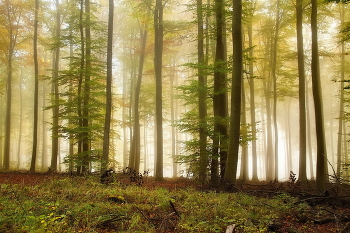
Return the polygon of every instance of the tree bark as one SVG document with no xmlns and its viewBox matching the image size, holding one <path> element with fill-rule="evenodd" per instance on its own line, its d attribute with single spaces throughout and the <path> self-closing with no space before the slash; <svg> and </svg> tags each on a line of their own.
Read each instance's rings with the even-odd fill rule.
<svg viewBox="0 0 350 233">
<path fill-rule="evenodd" d="M 226 70 L 227 64 L 226 37 L 224 34 L 226 33 L 225 24 L 225 19 L 224 10 L 225 8 L 223 0 L 215 0 L 216 24 L 216 52 L 215 57 L 214 80 L 213 106 L 214 110 L 214 119 L 215 117 L 214 128 L 213 153 L 212 158 L 215 161 L 212 163 L 212 167 L 218 165 L 218 158 L 220 158 L 220 176 L 222 181 L 224 176 L 226 167 L 228 130 L 227 129 L 227 122 L 226 122 L 228 115 L 227 92 L 227 79 Z M 217 183 L 217 179 L 215 170 L 212 170 L 212 183 Z"/>
<path fill-rule="evenodd" d="M 342 144 L 343 132 L 344 110 L 344 90 L 345 70 L 345 44 L 343 40 L 341 43 L 341 70 L 340 91 L 340 104 L 339 108 L 338 127 L 338 133 L 337 154 L 337 163 L 336 174 L 338 178 L 340 178 L 341 172 L 341 165 L 342 161 L 344 161 L 342 157 Z M 344 23 L 344 17 L 345 11 L 344 12 L 344 7 L 342 4 L 341 13 L 341 25 L 345 24 Z"/>
<path fill-rule="evenodd" d="M 36 164 L 37 153 L 38 135 L 38 118 L 39 90 L 38 91 L 39 85 L 39 80 L 38 59 L 38 49 L 37 45 L 38 41 L 38 22 L 39 0 L 35 0 L 35 9 L 34 30 L 33 46 L 34 58 L 34 78 L 35 76 L 34 85 L 34 113 L 33 120 L 34 118 L 33 131 L 33 137 L 32 154 L 30 170 L 31 172 L 35 172 Z"/>
<path fill-rule="evenodd" d="M 163 41 L 163 9 L 162 0 L 156 0 L 156 4 L 154 12 L 154 17 L 155 39 L 155 57 L 154 62 L 156 85 L 156 150 L 155 179 L 158 180 L 163 180 L 163 139 L 162 104 L 162 63 Z"/>
<path fill-rule="evenodd" d="M 108 30 L 107 53 L 107 65 L 106 88 L 106 107 L 105 120 L 104 129 L 103 150 L 101 166 L 101 172 L 105 172 L 108 168 L 109 158 L 110 136 L 110 132 L 112 105 L 112 72 L 113 44 L 113 30 L 114 8 L 114 0 L 109 0 L 109 9 L 108 26 Z"/>
<path fill-rule="evenodd" d="M 255 79 L 254 75 L 253 58 L 253 40 L 252 25 L 253 24 L 249 23 L 248 28 L 248 34 L 249 46 L 250 50 L 249 53 L 249 57 L 251 58 L 249 62 L 249 74 L 250 76 L 248 80 L 250 88 L 250 107 L 251 117 L 252 137 L 252 180 L 254 181 L 258 181 L 257 168 L 257 161 L 256 130 L 256 124 L 255 103 Z"/>
<path fill-rule="evenodd" d="M 54 53 L 52 77 L 52 85 L 53 101 L 54 105 L 52 109 L 52 115 L 53 124 L 52 133 L 52 150 L 51 165 L 50 170 L 54 172 L 58 171 L 57 170 L 57 165 L 59 146 L 59 135 L 58 131 L 59 123 L 59 93 L 58 74 L 59 66 L 60 50 L 59 46 L 55 49 Z M 60 11 L 59 0 L 56 0 L 56 38 L 60 38 L 61 31 L 60 26 Z"/>
<path fill-rule="evenodd" d="M 200 156 L 199 161 L 199 178 L 201 183 L 205 183 L 204 182 L 206 178 L 207 168 L 207 134 L 206 119 L 207 115 L 206 94 L 206 88 L 207 82 L 206 77 L 203 70 L 203 67 L 205 63 L 204 50 L 204 39 L 203 16 L 203 9 L 202 0 L 197 0 L 197 29 L 198 33 L 197 37 L 198 41 L 198 98 L 199 120 L 199 147 L 200 151 L 199 152 Z"/>
<path fill-rule="evenodd" d="M 296 20 L 297 38 L 298 60 L 299 87 L 299 174 L 298 181 L 303 182 L 301 183 L 306 183 L 307 179 L 306 170 L 306 141 L 307 143 L 306 136 L 306 109 L 305 98 L 306 100 L 305 94 L 306 90 L 305 89 L 305 78 L 304 57 L 303 34 L 303 8 L 302 10 L 303 4 L 303 0 L 297 0 L 296 5 Z"/>
<path fill-rule="evenodd" d="M 147 25 L 144 25 L 144 29 L 143 27 L 140 32 L 141 42 L 141 48 L 139 61 L 139 65 L 136 86 L 135 85 L 134 100 L 134 118 L 133 137 L 132 142 L 131 153 L 134 158 L 133 163 L 131 166 L 137 172 L 139 172 L 140 166 L 140 149 L 141 145 L 140 140 L 141 142 L 140 122 L 139 105 L 140 99 L 141 85 L 142 81 L 143 71 L 145 56 L 146 45 L 148 32 Z"/>
<path fill-rule="evenodd" d="M 312 7 L 311 16 L 312 43 L 312 61 L 311 65 L 312 77 L 312 87 L 314 100 L 315 114 L 316 129 L 317 147 L 317 154 L 316 177 L 316 184 L 318 191 L 324 192 L 325 188 L 326 177 L 325 170 L 326 162 L 325 164 L 327 154 L 326 153 L 326 146 L 324 128 L 324 118 L 323 111 L 322 94 L 320 76 L 319 56 L 318 47 L 318 24 L 317 15 L 318 5 L 317 0 L 311 0 Z"/>
<path fill-rule="evenodd" d="M 226 168 L 224 177 L 226 182 L 231 185 L 236 182 L 238 157 L 240 142 L 240 132 L 241 110 L 241 102 L 242 80 L 243 65 L 242 32 L 242 0 L 233 0 L 233 11 L 232 26 L 233 50 L 233 66 L 231 90 L 231 115 L 230 119 L 229 144 L 227 160 L 226 164 Z"/>
</svg>

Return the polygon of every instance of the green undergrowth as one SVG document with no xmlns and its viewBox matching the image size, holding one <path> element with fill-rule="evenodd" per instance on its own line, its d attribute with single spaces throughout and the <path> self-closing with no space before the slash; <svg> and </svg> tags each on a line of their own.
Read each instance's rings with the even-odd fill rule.
<svg viewBox="0 0 350 233">
<path fill-rule="evenodd" d="M 162 188 L 154 188 L 150 189 L 132 185 L 123 185 L 118 183 L 107 185 L 100 184 L 98 177 L 69 177 L 62 179 L 56 179 L 34 186 L 26 186 L 22 184 L 0 184 L 0 232 L 224 232 L 227 226 L 236 224 L 236 232 L 265 232 L 268 223 L 287 214 L 293 206 L 293 199 L 287 195 L 283 194 L 268 199 L 251 196 L 241 193 L 226 193 L 204 192 L 193 189 L 179 189 L 172 191 Z"/>
</svg>

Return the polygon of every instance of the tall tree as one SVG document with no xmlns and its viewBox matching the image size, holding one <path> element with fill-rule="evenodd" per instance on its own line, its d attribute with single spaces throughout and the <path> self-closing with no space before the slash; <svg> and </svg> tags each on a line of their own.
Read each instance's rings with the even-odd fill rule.
<svg viewBox="0 0 350 233">
<path fill-rule="evenodd" d="M 155 179 L 159 180 L 163 179 L 163 130 L 162 107 L 162 64 L 163 42 L 163 9 L 162 0 L 156 0 L 156 5 L 154 11 L 154 18 L 155 40 L 155 53 L 154 64 L 156 84 L 156 150 Z"/>
<path fill-rule="evenodd" d="M 112 72 L 113 44 L 113 31 L 114 9 L 114 0 L 109 0 L 109 6 L 108 29 L 107 52 L 107 65 L 106 88 L 106 111 L 105 116 L 104 131 L 103 150 L 101 168 L 104 172 L 107 168 L 109 160 L 110 137 L 110 132 L 112 105 Z"/>
<path fill-rule="evenodd" d="M 146 46 L 148 31 L 147 27 L 147 23 L 145 23 L 145 24 L 140 27 L 142 27 L 140 31 L 141 43 L 141 49 L 139 59 L 139 65 L 134 95 L 134 110 L 133 112 L 134 116 L 133 137 L 131 143 L 132 143 L 131 147 L 130 156 L 134 158 L 131 160 L 129 161 L 133 161 L 133 164 L 128 165 L 138 172 L 139 172 L 140 162 L 141 133 L 140 130 L 140 116 L 139 107 L 140 99 L 141 85 L 145 58 Z"/>
<path fill-rule="evenodd" d="M 323 104 L 322 101 L 322 93 L 320 75 L 319 57 L 318 46 L 318 22 L 317 18 L 318 14 L 318 0 L 311 0 L 312 9 L 311 10 L 311 19 L 312 41 L 312 60 L 311 64 L 312 80 L 312 86 L 313 96 L 315 111 L 316 133 L 317 145 L 317 154 L 316 177 L 316 184 L 318 191 L 324 191 L 325 187 L 326 177 L 326 169 L 325 171 L 327 153 L 326 152 L 326 146 L 324 126 Z"/>
<path fill-rule="evenodd" d="M 253 182 L 258 180 L 257 169 L 257 148 L 256 135 L 257 131 L 256 126 L 255 102 L 255 79 L 254 74 L 253 45 L 253 37 L 252 26 L 252 22 L 248 21 L 248 30 L 249 50 L 249 76 L 248 80 L 250 89 L 250 105 L 251 119 L 252 141 L 252 178 Z M 254 4 L 251 3 L 252 7 L 251 5 L 252 10 L 254 10 Z"/>
<path fill-rule="evenodd" d="M 84 82 L 84 90 L 82 108 L 82 116 L 83 114 L 82 123 L 82 129 L 85 129 L 82 135 L 82 149 L 83 155 L 82 168 L 82 172 L 84 173 L 88 172 L 89 166 L 89 162 L 91 154 L 90 148 L 91 144 L 91 136 L 89 130 L 85 130 L 91 125 L 89 115 L 90 117 L 90 84 L 92 72 L 92 60 L 91 53 L 92 49 L 91 26 L 91 21 L 90 0 L 85 0 L 85 41 L 86 49 L 85 53 L 86 57 L 85 63 Z"/>
<path fill-rule="evenodd" d="M 296 18 L 297 40 L 298 63 L 299 85 L 299 176 L 298 181 L 304 183 L 307 181 L 306 170 L 306 122 L 305 89 L 306 84 L 305 81 L 304 53 L 303 38 L 303 0 L 297 0 L 296 5 Z"/>
<path fill-rule="evenodd" d="M 203 7 L 202 0 L 197 0 L 197 25 L 198 55 L 198 98 L 199 120 L 199 145 L 200 149 L 199 150 L 200 158 L 199 171 L 200 181 L 204 182 L 206 178 L 207 160 L 207 133 L 206 120 L 207 115 L 206 92 L 206 87 L 207 83 L 205 73 L 204 75 L 203 67 L 205 63 L 204 50 L 204 38 Z"/>
<path fill-rule="evenodd" d="M 51 161 L 50 170 L 56 173 L 57 169 L 59 146 L 59 134 L 58 130 L 59 120 L 59 89 L 58 76 L 60 60 L 60 50 L 59 41 L 61 33 L 61 24 L 60 5 L 59 0 L 56 0 L 56 11 L 55 38 L 56 44 L 55 48 L 53 52 L 52 86 L 51 85 L 52 101 L 53 105 L 52 110 L 52 139 L 51 137 L 52 144 Z"/>
<path fill-rule="evenodd" d="M 38 140 L 38 115 L 39 93 L 39 79 L 38 58 L 38 45 L 37 47 L 38 41 L 38 22 L 39 0 L 35 0 L 35 9 L 34 30 L 33 44 L 34 58 L 34 74 L 35 78 L 34 85 L 34 115 L 33 120 L 34 118 L 33 131 L 33 136 L 32 155 L 31 162 L 30 171 L 34 172 L 35 171 L 36 163 L 37 152 Z"/>
<path fill-rule="evenodd" d="M 223 0 L 216 0 L 215 3 L 216 25 L 216 44 L 215 57 L 214 80 L 213 106 L 214 112 L 214 125 L 213 146 L 211 170 L 211 181 L 213 184 L 217 184 L 219 161 L 220 157 L 220 175 L 223 180 L 224 172 L 225 174 L 227 151 L 227 141 L 228 137 L 227 128 L 228 107 L 227 100 L 227 64 L 226 34 L 225 21 L 225 5 Z"/>
<path fill-rule="evenodd" d="M 281 21 L 281 13 L 280 0 L 277 0 L 275 28 L 273 40 L 271 53 L 271 74 L 273 81 L 273 112 L 274 134 L 274 143 L 275 141 L 274 150 L 274 159 L 275 157 L 274 167 L 275 171 L 274 172 L 274 179 L 278 180 L 278 169 L 279 159 L 278 148 L 279 148 L 278 144 L 279 140 L 278 133 L 277 109 L 277 76 L 276 72 L 277 66 L 277 54 L 279 34 Z"/>
<path fill-rule="evenodd" d="M 231 99 L 230 127 L 229 134 L 230 141 L 227 160 L 225 173 L 224 177 L 226 182 L 230 184 L 234 184 L 236 182 L 237 168 L 239 150 L 240 140 L 241 102 L 242 78 L 243 66 L 242 31 L 242 0 L 233 0 L 233 9 L 232 26 L 233 50 L 232 68 Z"/>
<path fill-rule="evenodd" d="M 342 146 L 343 140 L 342 142 L 343 135 L 344 115 L 344 90 L 345 70 L 345 43 L 343 40 L 341 43 L 341 59 L 340 76 L 341 74 L 340 83 L 340 104 L 339 108 L 338 127 L 338 133 L 337 154 L 337 167 L 336 172 L 338 179 L 340 176 L 341 172 L 342 154 Z M 344 6 L 341 6 L 341 16 L 340 14 L 341 20 L 341 24 L 344 24 L 344 20 L 345 14 Z"/>
</svg>

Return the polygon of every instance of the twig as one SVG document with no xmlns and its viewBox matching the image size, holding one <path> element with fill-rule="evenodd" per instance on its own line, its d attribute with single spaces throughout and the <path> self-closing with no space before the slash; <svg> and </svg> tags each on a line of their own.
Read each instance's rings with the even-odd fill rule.
<svg viewBox="0 0 350 233">
<path fill-rule="evenodd" d="M 180 218 L 181 218 L 181 217 L 175 207 L 172 201 L 170 199 L 169 202 L 176 215 Z"/>
</svg>

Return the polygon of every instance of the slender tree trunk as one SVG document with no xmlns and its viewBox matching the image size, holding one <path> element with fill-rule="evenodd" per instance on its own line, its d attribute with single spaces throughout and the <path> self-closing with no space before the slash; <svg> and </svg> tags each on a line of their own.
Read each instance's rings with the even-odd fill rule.
<svg viewBox="0 0 350 233">
<path fill-rule="evenodd" d="M 274 168 L 274 152 L 273 143 L 272 122 L 271 103 L 272 83 L 271 79 L 269 75 L 270 74 L 266 74 L 268 65 L 265 62 L 265 66 L 263 70 L 264 74 L 265 75 L 262 76 L 267 77 L 262 80 L 264 89 L 264 93 L 266 109 L 266 131 L 265 135 L 266 139 L 265 141 L 266 145 L 265 144 L 266 152 L 266 158 L 265 156 L 266 166 L 265 170 L 266 172 L 266 180 L 270 181 L 274 179 L 275 178 L 274 173 L 275 169 Z M 265 55 L 267 58 L 270 54 L 271 56 L 270 49 L 266 45 L 265 51 Z M 267 39 L 266 43 L 267 45 L 272 44 L 271 39 L 272 41 L 272 36 Z"/>
<path fill-rule="evenodd" d="M 85 53 L 86 57 L 85 62 L 84 88 L 83 99 L 83 107 L 82 112 L 83 116 L 82 123 L 82 128 L 84 129 L 82 141 L 82 149 L 83 155 L 82 168 L 82 172 L 85 173 L 89 171 L 90 158 L 91 154 L 90 147 L 90 129 L 89 131 L 90 123 L 90 109 L 89 111 L 90 103 L 90 91 L 91 69 L 91 52 L 92 48 L 91 39 L 91 33 L 90 10 L 90 0 L 85 0 L 85 18 L 86 16 L 85 30 L 86 48 Z"/>
<path fill-rule="evenodd" d="M 275 141 L 274 150 L 274 156 L 275 160 L 274 165 L 275 163 L 274 169 L 275 169 L 274 173 L 275 175 L 274 179 L 277 180 L 279 179 L 278 173 L 279 163 L 279 149 L 278 151 L 279 146 L 278 144 L 279 140 L 278 131 L 277 110 L 277 76 L 276 72 L 277 66 L 277 56 L 278 42 L 280 26 L 281 19 L 280 12 L 280 0 L 277 0 L 276 15 L 276 20 L 275 29 L 272 48 L 272 54 L 271 56 L 272 60 L 271 69 L 271 73 L 273 80 L 273 112 L 274 135 L 274 143 Z"/>
<path fill-rule="evenodd" d="M 241 163 L 240 180 L 245 181 L 249 180 L 249 173 L 248 154 L 248 145 L 246 142 L 242 142 L 244 143 L 241 143 Z M 241 132 L 241 137 L 243 138 L 247 138 L 248 136 L 247 128 L 246 113 L 246 102 L 245 104 L 246 99 L 245 96 L 244 79 L 242 78 L 242 91 L 241 108 L 241 125 L 243 126 Z"/>
<path fill-rule="evenodd" d="M 203 71 L 204 61 L 205 63 L 204 50 L 204 39 L 203 16 L 203 9 L 202 0 L 197 0 L 197 27 L 198 33 L 197 37 L 198 41 L 198 87 L 199 91 L 198 98 L 199 120 L 199 148 L 200 148 L 199 176 L 200 182 L 204 183 L 206 178 L 207 168 L 207 135 L 206 117 L 207 117 L 206 92 L 206 88 L 207 82 L 206 77 Z"/>
<path fill-rule="evenodd" d="M 122 98 L 124 103 L 123 104 L 122 109 L 122 113 L 123 131 L 123 168 L 126 168 L 128 163 L 128 156 L 127 158 L 128 152 L 127 150 L 128 146 L 128 142 L 127 137 L 128 139 L 127 130 L 127 107 L 126 101 L 127 97 L 127 79 L 123 79 L 123 91 Z M 123 77 L 126 77 L 126 67 L 123 67 Z M 125 46 L 126 48 L 125 44 L 123 47 L 124 47 L 123 51 L 126 51 Z"/>
<path fill-rule="evenodd" d="M 298 181 L 304 183 L 307 181 L 306 168 L 306 141 L 307 143 L 306 136 L 306 112 L 305 99 L 306 101 L 305 92 L 306 92 L 305 87 L 305 78 L 304 57 L 303 34 L 303 8 L 302 10 L 303 4 L 303 0 L 297 0 L 296 7 L 296 20 L 297 36 L 298 58 L 298 62 L 299 84 L 299 174 Z"/>
<path fill-rule="evenodd" d="M 46 171 L 48 167 L 47 161 L 47 153 L 48 149 L 47 142 L 47 134 L 48 132 L 46 122 L 48 122 L 46 119 L 46 111 L 42 111 L 42 119 L 41 123 L 42 129 L 41 127 L 42 137 L 42 152 L 41 163 L 41 167 L 43 171 Z M 46 95 L 47 89 L 46 87 L 47 83 L 43 82 L 42 89 L 43 92 L 42 97 L 42 108 L 45 109 L 46 105 Z"/>
<path fill-rule="evenodd" d="M 104 131 L 103 150 L 101 168 L 102 173 L 107 169 L 109 161 L 110 136 L 110 132 L 112 105 L 112 69 L 113 47 L 113 29 L 114 7 L 114 0 L 109 0 L 109 7 L 108 30 L 107 53 L 107 65 L 106 88 L 106 109 L 105 118 Z"/>
<path fill-rule="evenodd" d="M 17 158 L 17 167 L 18 171 L 20 169 L 21 161 L 21 157 L 22 139 L 23 121 L 23 90 L 22 86 L 23 84 L 24 74 L 23 70 L 24 70 L 23 66 L 21 67 L 20 84 L 19 90 L 20 94 L 20 103 L 19 122 L 19 134 L 18 141 Z"/>
<path fill-rule="evenodd" d="M 253 40 L 252 25 L 250 22 L 248 25 L 248 34 L 249 46 L 250 50 L 249 53 L 249 57 L 251 58 L 249 62 L 249 74 L 250 76 L 248 80 L 249 81 L 250 91 L 250 106 L 251 118 L 252 138 L 252 180 L 254 181 L 258 181 L 257 168 L 257 156 L 256 135 L 256 124 L 255 103 L 255 79 L 254 75 L 253 58 Z"/>
<path fill-rule="evenodd" d="M 322 95 L 320 75 L 319 57 L 318 46 L 318 29 L 317 12 L 318 8 L 317 4 L 317 0 L 311 0 L 312 7 L 311 16 L 312 43 L 312 61 L 311 65 L 312 77 L 312 87 L 314 100 L 315 112 L 316 131 L 317 145 L 317 156 L 316 179 L 316 184 L 318 191 L 325 191 L 326 174 L 325 170 L 327 153 L 326 155 L 326 147 L 324 127 L 324 119 L 323 110 Z"/>
<path fill-rule="evenodd" d="M 310 174 L 310 178 L 314 178 L 315 177 L 314 172 L 313 160 L 312 145 L 311 132 L 310 113 L 309 94 L 308 82 L 306 82 L 306 115 L 307 137 L 307 141 L 308 147 L 307 145 L 308 153 L 309 164 Z"/>
<path fill-rule="evenodd" d="M 175 88 L 174 83 L 174 79 L 176 79 L 176 72 L 175 68 L 176 64 L 176 57 L 172 57 L 172 63 L 173 61 L 170 77 L 170 85 L 171 91 L 170 89 L 171 101 L 170 107 L 171 109 L 171 122 L 176 122 L 174 121 L 178 118 L 176 116 L 177 112 L 176 103 L 176 97 L 174 97 L 174 90 Z M 173 178 L 177 178 L 178 174 L 178 168 L 177 170 L 178 165 L 176 157 L 176 139 L 177 141 L 176 129 L 173 125 L 171 128 L 172 141 L 171 143 L 172 153 L 171 151 L 172 158 Z"/>
<path fill-rule="evenodd" d="M 6 109 L 5 124 L 4 147 L 4 155 L 3 166 L 5 170 L 9 170 L 10 166 L 10 157 L 11 135 L 11 121 L 12 99 L 12 70 L 13 72 L 12 62 L 16 41 L 14 38 L 14 32 L 9 9 L 8 8 L 7 14 L 7 18 L 9 25 L 8 31 L 9 35 L 8 61 L 7 75 L 6 102 Z M 8 6 L 8 1 L 6 1 L 6 2 Z"/>
<path fill-rule="evenodd" d="M 141 145 L 140 140 L 141 142 L 140 122 L 139 105 L 140 99 L 141 85 L 142 81 L 143 71 L 145 56 L 147 38 L 148 32 L 147 25 L 146 25 L 142 28 L 140 33 L 141 37 L 141 48 L 139 61 L 139 65 L 137 78 L 137 82 L 135 87 L 134 98 L 134 125 L 133 129 L 134 129 L 133 133 L 132 146 L 132 156 L 134 156 L 134 162 L 132 166 L 131 167 L 138 172 L 139 172 L 140 166 L 140 149 Z"/>
<path fill-rule="evenodd" d="M 225 23 L 225 19 L 224 10 L 225 8 L 223 0 L 216 0 L 215 3 L 216 21 L 217 29 L 216 36 L 216 51 L 215 58 L 214 81 L 213 106 L 214 110 L 214 116 L 215 120 L 214 127 L 213 154 L 212 156 L 213 160 L 220 158 L 220 175 L 222 181 L 225 173 L 227 153 L 227 143 L 228 135 L 227 124 L 226 120 L 228 116 L 227 91 L 227 80 L 226 69 L 227 65 L 226 38 L 224 35 L 226 32 Z M 213 177 L 212 183 L 218 183 L 215 179 L 217 178 Z M 215 160 L 214 164 L 218 164 Z"/>
<path fill-rule="evenodd" d="M 157 144 L 156 149 L 156 166 L 155 164 L 156 170 L 155 177 L 158 181 L 163 179 L 163 139 L 162 104 L 162 64 L 163 42 L 163 9 L 162 0 L 156 0 L 156 4 L 154 12 L 155 41 L 155 57 L 154 61 L 156 84 L 156 141 Z"/>
<path fill-rule="evenodd" d="M 58 75 L 59 65 L 60 49 L 61 48 L 57 47 L 54 52 L 52 79 L 52 86 L 53 100 L 54 106 L 52 109 L 53 126 L 52 131 L 52 150 L 51 165 L 50 170 L 54 172 L 58 171 L 57 170 L 57 165 L 59 146 L 59 135 L 58 131 L 59 123 L 59 92 Z M 59 0 L 56 0 L 56 38 L 60 38 L 60 32 L 61 34 L 60 25 L 60 11 Z"/>
<path fill-rule="evenodd" d="M 343 40 L 341 43 L 341 71 L 340 92 L 340 104 L 339 108 L 338 127 L 338 134 L 337 155 L 337 166 L 336 173 L 338 178 L 340 178 L 341 170 L 341 163 L 343 162 L 342 155 L 342 145 L 343 131 L 344 109 L 344 90 L 345 70 L 345 44 Z M 344 10 L 344 6 L 342 6 L 341 13 L 341 23 L 343 26 L 344 22 L 344 15 L 345 11 Z"/>
<path fill-rule="evenodd" d="M 38 36 L 38 18 L 39 4 L 39 0 L 35 0 L 35 9 L 34 30 L 34 49 L 33 47 L 34 55 L 34 75 L 35 79 L 34 84 L 34 115 L 33 120 L 34 118 L 33 131 L 33 136 L 32 155 L 31 162 L 30 171 L 34 172 L 36 167 L 37 150 L 38 138 L 38 107 L 39 99 L 38 101 L 39 93 L 38 86 L 39 80 L 38 59 L 38 50 L 37 46 Z"/>
<path fill-rule="evenodd" d="M 241 110 L 241 106 L 242 76 L 243 68 L 242 29 L 242 0 L 233 0 L 233 11 L 232 26 L 233 50 L 233 59 L 231 91 L 231 115 L 230 119 L 229 144 L 227 160 L 225 173 L 224 177 L 226 182 L 230 184 L 234 184 L 236 182 L 237 168 L 239 150 L 240 142 L 240 132 Z"/>
<path fill-rule="evenodd" d="M 129 55 L 132 62 L 131 68 L 130 71 L 130 92 L 129 97 L 130 105 L 129 109 L 130 123 L 129 132 L 130 142 L 129 147 L 130 145 L 129 158 L 129 167 L 134 169 L 135 163 L 135 158 L 134 149 L 135 149 L 133 141 L 133 133 L 134 135 L 133 128 L 133 117 L 135 109 L 134 108 L 134 103 L 135 93 L 136 87 L 135 89 L 135 84 L 137 77 L 136 71 L 137 67 L 137 62 L 134 55 L 135 55 L 133 51 L 135 49 L 130 49 Z M 130 44 L 130 48 L 135 48 L 136 46 L 133 38 L 135 37 L 133 32 L 131 33 Z"/>
<path fill-rule="evenodd" d="M 80 69 L 79 73 L 78 90 L 78 106 L 77 108 L 79 120 L 79 127 L 82 128 L 83 126 L 83 107 L 82 94 L 83 84 L 84 72 L 83 72 L 86 67 L 85 66 L 85 45 L 84 41 L 85 39 L 83 22 L 84 10 L 84 2 L 82 1 L 80 2 L 79 21 L 79 25 L 81 53 Z M 84 134 L 80 131 L 78 138 L 78 154 L 81 155 L 83 151 L 83 140 Z M 83 159 L 85 158 L 79 158 L 77 166 L 77 174 L 80 175 L 83 171 Z"/>
</svg>

